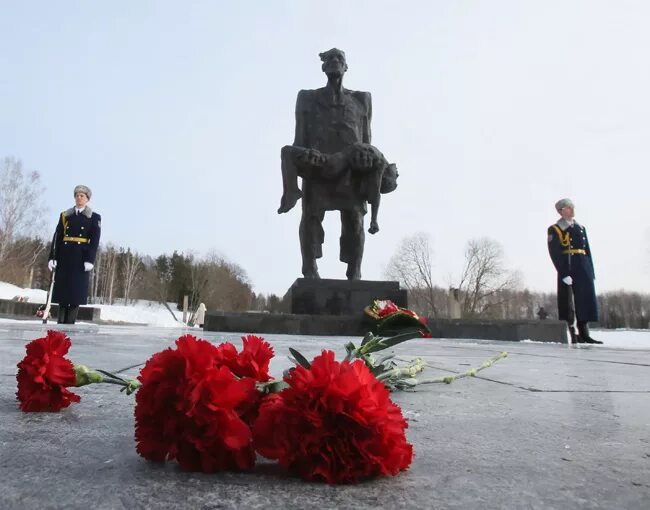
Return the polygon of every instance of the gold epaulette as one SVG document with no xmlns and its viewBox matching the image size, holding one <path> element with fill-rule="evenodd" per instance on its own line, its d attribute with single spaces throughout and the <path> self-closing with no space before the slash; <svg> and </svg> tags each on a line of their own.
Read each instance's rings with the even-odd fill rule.
<svg viewBox="0 0 650 510">
<path fill-rule="evenodd" d="M 570 237 L 569 232 L 565 232 L 567 233 L 563 235 L 562 230 L 555 224 L 551 226 L 555 229 L 555 230 L 558 236 L 561 246 L 566 247 L 570 245 Z"/>
<path fill-rule="evenodd" d="M 64 210 L 61 214 L 61 218 L 63 227 L 63 235 L 65 236 L 67 232 L 68 227 L 68 223 L 67 219 L 65 215 L 65 211 Z"/>
</svg>

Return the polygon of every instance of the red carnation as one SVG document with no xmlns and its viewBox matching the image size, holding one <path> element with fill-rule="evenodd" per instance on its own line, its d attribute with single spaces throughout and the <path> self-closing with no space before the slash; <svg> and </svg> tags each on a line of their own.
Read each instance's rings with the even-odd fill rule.
<svg viewBox="0 0 650 510">
<path fill-rule="evenodd" d="M 260 382 L 267 382 L 271 378 L 268 372 L 270 361 L 274 354 L 273 349 L 270 344 L 260 337 L 254 335 L 242 336 L 243 345 L 242 350 L 239 354 L 237 360 L 237 367 L 231 367 L 231 369 L 238 377 L 251 377 Z"/>
<path fill-rule="evenodd" d="M 303 479 L 333 483 L 350 483 L 381 475 L 396 474 L 410 465 L 413 455 L 412 445 L 406 441 L 405 432 L 407 425 L 399 407 L 390 400 L 388 391 L 372 374 L 362 360 L 337 362 L 332 351 L 325 351 L 313 361 L 310 370 L 298 365 L 285 379 L 289 387 L 278 394 L 265 398 L 254 428 L 254 440 L 257 451 L 265 457 L 279 460 L 280 464 L 299 474 Z"/>
<path fill-rule="evenodd" d="M 260 337 L 252 335 L 242 337 L 243 345 L 242 350 L 239 354 L 233 344 L 226 342 L 218 345 L 219 355 L 217 363 L 227 366 L 235 376 L 240 378 L 249 377 L 258 382 L 268 382 L 271 378 L 268 371 L 270 361 L 274 354 L 273 349 L 270 344 Z M 257 417 L 262 394 L 257 388 L 253 387 L 245 401 L 237 409 L 241 418 L 251 427 Z"/>
<path fill-rule="evenodd" d="M 378 318 L 382 318 L 392 314 L 400 311 L 400 307 L 399 307 L 394 303 L 390 300 L 381 300 L 376 302 L 376 307 Z"/>
<path fill-rule="evenodd" d="M 218 354 L 216 359 L 217 364 L 227 366 L 236 377 L 250 377 L 254 379 L 258 382 L 268 382 L 271 378 L 268 372 L 270 361 L 274 354 L 272 346 L 262 338 L 254 335 L 242 336 L 243 345 L 242 350 L 239 354 L 234 345 L 229 342 L 225 342 L 217 346 Z"/>
<path fill-rule="evenodd" d="M 26 357 L 17 365 L 19 370 L 17 374 L 18 389 L 16 394 L 22 411 L 29 412 L 48 411 L 55 412 L 67 407 L 73 402 L 80 402 L 80 397 L 65 388 L 76 385 L 76 380 L 73 363 L 64 357 L 67 353 L 71 345 L 70 339 L 63 333 L 57 331 L 49 330 L 46 337 L 33 340 L 26 345 Z"/>
<path fill-rule="evenodd" d="M 228 368 L 219 362 L 222 354 L 218 348 L 208 342 L 186 334 L 176 341 L 176 349 L 169 348 L 152 356 L 142 370 L 138 379 L 142 384 L 136 395 L 136 406 L 135 411 L 137 452 L 146 459 L 159 462 L 175 459 L 184 470 L 211 472 L 230 469 L 241 470 L 253 468 L 255 458 L 250 428 L 240 417 L 237 408 L 242 406 L 255 387 L 255 381 L 249 378 L 237 379 Z"/>
</svg>

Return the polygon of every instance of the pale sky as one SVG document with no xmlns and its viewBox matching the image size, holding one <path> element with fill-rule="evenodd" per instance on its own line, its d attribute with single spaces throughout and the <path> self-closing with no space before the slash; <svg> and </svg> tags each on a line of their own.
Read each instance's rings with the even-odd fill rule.
<svg viewBox="0 0 650 510">
<path fill-rule="evenodd" d="M 42 199 L 50 214 L 43 220 L 41 236 L 50 238 L 60 210 L 71 206 L 74 185 L 84 183 L 93 189 L 92 207 L 103 216 L 102 240 L 154 256 L 174 251 L 219 252 L 245 269 L 256 292 L 283 294 L 300 274 L 299 206 L 284 216 L 276 213 L 281 194 L 280 148 L 293 142 L 295 98 L 299 89 L 324 86 L 318 53 L 336 46 L 346 52 L 349 68 L 343 86 L 373 93 L 373 142 L 400 170 L 399 188 L 382 198 L 379 234 L 366 236 L 363 278 L 382 280 L 385 266 L 405 236 L 424 231 L 430 235 L 437 283 L 443 287 L 458 280 L 468 239 L 486 236 L 502 243 L 509 268 L 519 270 L 530 290 L 554 291 L 555 274 L 546 249 L 546 228 L 557 219 L 553 204 L 564 196 L 576 202 L 576 219 L 587 227 L 594 256 L 598 291 L 622 289 L 650 292 L 650 176 L 650 3 L 644 0 L 324 1 L 28 1 L 0 0 L 0 157 L 17 156 L 27 169 L 40 171 L 47 189 Z M 338 261 L 339 213 L 326 215 L 324 257 L 319 262 L 321 277 L 345 278 L 345 266 Z"/>
</svg>

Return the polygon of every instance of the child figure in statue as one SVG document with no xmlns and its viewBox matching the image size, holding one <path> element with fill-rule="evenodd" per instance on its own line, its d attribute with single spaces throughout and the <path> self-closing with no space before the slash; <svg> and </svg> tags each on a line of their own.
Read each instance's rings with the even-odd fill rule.
<svg viewBox="0 0 650 510">
<path fill-rule="evenodd" d="M 379 231 L 378 214 L 382 194 L 393 192 L 397 186 L 398 171 L 395 164 L 390 164 L 376 147 L 365 143 L 354 143 L 342 151 L 331 154 L 324 154 L 316 150 L 293 146 L 285 146 L 282 150 L 282 164 L 284 192 L 278 213 L 288 212 L 303 195 L 297 183 L 297 177 L 308 178 L 319 178 L 325 180 L 337 181 L 336 189 L 341 191 L 350 190 L 358 196 L 371 204 L 371 220 L 368 232 L 374 234 Z"/>
</svg>

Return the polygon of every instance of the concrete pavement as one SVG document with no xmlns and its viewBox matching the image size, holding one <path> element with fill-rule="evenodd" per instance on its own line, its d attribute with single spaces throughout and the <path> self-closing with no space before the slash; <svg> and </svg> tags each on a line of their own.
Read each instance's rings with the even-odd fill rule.
<svg viewBox="0 0 650 510">
<path fill-rule="evenodd" d="M 618 350 L 597 346 L 427 339 L 409 341 L 395 349 L 401 359 L 423 356 L 432 367 L 425 374 L 430 378 L 463 371 L 506 349 L 510 356 L 473 378 L 420 387 L 417 391 L 392 395 L 410 421 L 407 438 L 413 443 L 416 456 L 410 469 L 400 475 L 351 486 L 330 486 L 305 482 L 289 476 L 272 463 L 261 460 L 253 473 L 207 475 L 181 472 L 174 464 L 152 465 L 136 455 L 133 437 L 133 401 L 108 384 L 76 389 L 83 401 L 59 413 L 21 413 L 16 402 L 16 364 L 24 355 L 24 344 L 44 334 L 45 327 L 34 324 L 0 322 L 0 509 L 44 508 L 334 508 L 604 508 L 646 509 L 650 507 L 650 350 Z M 152 354 L 170 345 L 184 330 L 76 324 L 64 329 L 72 339 L 71 360 L 91 366 L 112 370 L 146 360 Z M 328 347 L 342 357 L 345 338 L 266 335 L 277 353 L 270 370 L 278 377 L 290 364 L 286 357 L 290 345 L 309 357 Z M 227 339 L 239 346 L 239 335 L 191 330 L 193 334 L 217 342 Z"/>
</svg>

